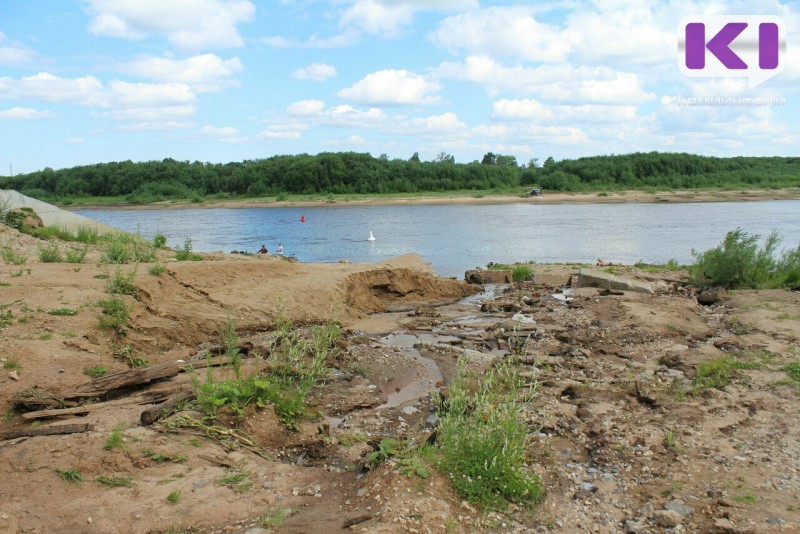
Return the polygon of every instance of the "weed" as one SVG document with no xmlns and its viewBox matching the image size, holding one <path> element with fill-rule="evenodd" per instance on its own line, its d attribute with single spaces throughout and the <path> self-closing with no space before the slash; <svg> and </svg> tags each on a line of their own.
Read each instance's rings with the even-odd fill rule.
<svg viewBox="0 0 800 534">
<path fill-rule="evenodd" d="M 21 253 L 16 253 L 10 248 L 3 248 L 2 254 L 3 260 L 7 263 L 15 265 L 20 265 L 25 264 L 27 260 L 27 256 Z"/>
<path fill-rule="evenodd" d="M 365 435 L 358 434 L 346 432 L 337 436 L 337 440 L 339 444 L 345 447 L 349 447 L 357 443 L 365 443 L 368 439 Z"/>
<path fill-rule="evenodd" d="M 754 494 L 752 490 L 748 490 L 743 493 L 735 496 L 732 498 L 736 502 L 744 504 L 756 504 L 760 499 Z"/>
<path fill-rule="evenodd" d="M 54 470 L 57 476 L 66 482 L 75 483 L 82 481 L 82 477 L 80 473 L 76 468 L 72 468 L 67 470 L 63 470 L 56 468 Z"/>
<path fill-rule="evenodd" d="M 515 265 L 512 269 L 512 278 L 514 282 L 519 282 L 527 280 L 530 275 L 531 275 L 532 271 L 531 267 L 527 265 Z"/>
<path fill-rule="evenodd" d="M 134 281 L 136 273 L 136 266 L 126 274 L 122 274 L 121 268 L 117 267 L 114 274 L 105 285 L 105 293 L 116 294 L 137 295 L 137 290 Z"/>
<path fill-rule="evenodd" d="M 13 285 L 7 282 L 0 282 L 0 287 L 11 287 L 9 286 Z"/>
<path fill-rule="evenodd" d="M 18 277 L 22 275 L 24 271 L 23 269 L 20 269 L 16 271 L 12 271 L 9 273 L 11 277 Z"/>
<path fill-rule="evenodd" d="M 4 312 L 0 310 L 0 329 L 13 323 L 14 317 L 13 312 L 9 309 Z"/>
<path fill-rule="evenodd" d="M 78 311 L 74 309 L 63 307 L 65 308 L 59 308 L 47 311 L 48 315 L 61 316 L 72 316 L 77 315 Z"/>
<path fill-rule="evenodd" d="M 800 383 L 800 360 L 788 364 L 781 369 L 795 382 Z"/>
<path fill-rule="evenodd" d="M 153 240 L 153 244 L 156 248 L 160 249 L 165 247 L 167 239 L 163 234 L 158 233 L 154 236 Z"/>
<path fill-rule="evenodd" d="M 710 361 L 702 362 L 698 365 L 697 372 L 693 382 L 693 387 L 696 392 L 700 392 L 710 388 L 722 389 L 731 383 L 738 369 L 756 369 L 761 367 L 761 363 L 750 359 L 746 360 L 739 356 L 732 354 L 722 356 L 718 357 Z"/>
<path fill-rule="evenodd" d="M 83 369 L 83 374 L 91 378 L 96 378 L 104 375 L 108 373 L 108 369 L 104 366 L 98 364 L 93 367 L 88 367 Z"/>
<path fill-rule="evenodd" d="M 124 425 L 120 423 L 112 430 L 104 445 L 104 449 L 109 450 L 120 448 L 124 448 L 124 436 L 123 432 L 124 428 Z"/>
<path fill-rule="evenodd" d="M 240 467 L 238 467 L 229 471 L 227 475 L 217 480 L 217 484 L 231 487 L 234 491 L 241 492 L 250 488 L 254 484 L 250 481 L 246 479 L 250 476 L 250 472 Z"/>
<path fill-rule="evenodd" d="M 43 245 L 38 248 L 38 252 L 39 260 L 44 263 L 52 263 L 61 262 L 62 258 L 60 248 L 56 242 L 51 244 Z"/>
<path fill-rule="evenodd" d="M 41 334 L 38 339 L 41 341 L 47 341 L 51 339 L 52 339 L 52 334 L 48 332 L 48 333 Z"/>
<path fill-rule="evenodd" d="M 189 444 L 194 447 L 198 447 L 198 448 L 202 446 L 202 442 L 197 438 L 192 438 L 189 440 Z"/>
<path fill-rule="evenodd" d="M 282 526 L 286 518 L 290 517 L 296 513 L 296 511 L 290 508 L 270 508 L 262 513 L 258 519 L 258 523 L 262 528 L 269 529 L 276 529 Z"/>
<path fill-rule="evenodd" d="M 192 252 L 192 243 L 191 239 L 187 238 L 184 242 L 182 248 L 176 250 L 175 255 L 175 259 L 179 261 L 185 261 L 189 260 L 194 261 L 198 261 L 203 260 L 201 256 Z"/>
<path fill-rule="evenodd" d="M 117 477 L 99 476 L 95 479 L 98 484 L 105 486 L 114 488 L 123 487 L 132 487 L 135 483 L 133 479 L 129 477 Z"/>
<path fill-rule="evenodd" d="M 7 370 L 19 370 L 21 369 L 21 365 L 18 360 L 17 360 L 13 358 L 7 358 L 3 363 L 3 368 Z"/>
<path fill-rule="evenodd" d="M 446 406 L 440 412 L 440 423 L 435 450 L 438 466 L 448 475 L 459 496 L 488 509 L 501 509 L 508 500 L 518 502 L 535 502 L 542 494 L 541 482 L 526 466 L 526 454 L 528 430 L 522 420 L 516 392 L 522 381 L 506 366 L 497 368 L 486 375 L 475 393 L 469 393 L 466 361 L 462 358 L 458 363 L 456 376 L 450 387 L 451 395 Z"/>
<path fill-rule="evenodd" d="M 78 248 L 80 249 L 72 248 L 66 251 L 66 257 L 65 259 L 67 263 L 74 263 L 79 264 L 84 262 L 86 256 L 88 251 L 88 247 Z"/>
<path fill-rule="evenodd" d="M 174 456 L 164 453 L 157 452 L 150 448 L 148 448 L 143 451 L 144 456 L 156 462 L 157 464 L 161 464 L 165 462 L 182 463 L 186 462 L 189 458 L 185 455 Z"/>
<path fill-rule="evenodd" d="M 171 504 L 177 504 L 181 498 L 182 490 L 175 490 L 171 492 L 167 496 L 166 500 Z"/>
<path fill-rule="evenodd" d="M 122 297 L 116 295 L 107 300 L 101 300 L 97 302 L 101 310 L 101 314 L 99 320 L 99 327 L 103 329 L 113 330 L 117 336 L 125 336 L 125 329 L 128 324 L 130 311 L 126 305 Z"/>
<path fill-rule="evenodd" d="M 157 261 L 148 267 L 148 272 L 150 275 L 157 276 L 161 275 L 165 271 L 166 267 L 164 263 Z"/>
</svg>

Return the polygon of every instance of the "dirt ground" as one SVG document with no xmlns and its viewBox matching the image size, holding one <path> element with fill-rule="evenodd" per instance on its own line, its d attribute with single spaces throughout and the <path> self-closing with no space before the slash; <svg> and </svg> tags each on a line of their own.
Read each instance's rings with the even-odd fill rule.
<svg viewBox="0 0 800 534">
<path fill-rule="evenodd" d="M 132 312 L 123 345 L 99 325 L 97 301 L 108 297 L 103 289 L 115 268 L 99 263 L 99 251 L 92 251 L 83 264 L 41 263 L 36 259 L 40 241 L 0 225 L 0 247 L 28 257 L 24 265 L 0 264 L 0 359 L 0 407 L 6 413 L 0 432 L 82 423 L 92 425 L 88 432 L 0 440 L 0 532 L 98 532 L 339 532 L 345 529 L 368 532 L 800 532 L 800 384 L 784 368 L 800 360 L 800 293 L 779 290 L 731 292 L 713 305 L 701 307 L 680 273 L 614 268 L 619 276 L 660 283 L 653 294 L 529 282 L 483 289 L 435 277 L 418 257 L 407 256 L 372 265 L 292 263 L 272 256 L 206 255 L 200 262 L 168 262 L 161 276 L 149 275 L 145 263 L 135 267 L 137 295 L 124 297 Z M 143 427 L 139 417 L 155 396 L 193 385 L 192 371 L 149 382 L 89 403 L 87 412 L 33 420 L 23 409 L 10 410 L 12 399 L 31 392 L 65 396 L 93 383 L 83 370 L 102 364 L 111 372 L 127 370 L 132 357 L 146 358 L 147 366 L 201 360 L 219 345 L 226 320 L 235 319 L 246 373 L 262 369 L 257 353 L 267 349 L 279 317 L 301 326 L 337 320 L 345 333 L 328 379 L 316 389 L 309 402 L 316 417 L 302 422 L 295 431 L 286 430 L 271 407 L 251 408 L 239 419 L 223 414 L 213 426 L 188 404 L 168 419 Z M 530 461 L 547 489 L 543 500 L 532 507 L 511 504 L 505 511 L 485 513 L 460 499 L 449 486 L 447 477 L 431 466 L 429 478 L 410 476 L 393 461 L 365 471 L 365 458 L 384 436 L 416 441 L 430 436 L 436 392 L 452 379 L 457 358 L 464 357 L 480 372 L 503 360 L 511 362 L 535 393 L 525 407 Z M 696 375 L 708 361 L 727 361 L 730 383 L 703 388 Z M 566 279 L 586 265 L 535 266 L 551 280 Z M 130 487 L 108 487 L 97 480 L 128 480 Z M 64 308 L 76 311 L 73 316 L 48 313 Z M 122 442 L 107 446 L 115 429 Z M 65 481 L 71 469 L 82 481 Z"/>
</svg>

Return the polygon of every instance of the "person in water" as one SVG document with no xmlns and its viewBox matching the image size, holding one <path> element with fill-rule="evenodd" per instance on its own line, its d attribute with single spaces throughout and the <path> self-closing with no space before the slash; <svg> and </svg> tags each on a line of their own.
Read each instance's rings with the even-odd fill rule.
<svg viewBox="0 0 800 534">
<path fill-rule="evenodd" d="M 257 252 L 260 254 L 268 254 L 268 249 L 262 243 L 261 249 Z"/>
</svg>

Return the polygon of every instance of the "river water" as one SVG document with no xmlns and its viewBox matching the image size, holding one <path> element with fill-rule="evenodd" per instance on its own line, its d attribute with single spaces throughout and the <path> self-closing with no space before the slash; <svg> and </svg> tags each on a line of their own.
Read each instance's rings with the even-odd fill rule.
<svg viewBox="0 0 800 534">
<path fill-rule="evenodd" d="M 535 261 L 540 262 L 595 262 L 598 258 L 620 263 L 663 263 L 672 258 L 683 264 L 693 263 L 692 248 L 702 251 L 719 244 L 727 232 L 738 227 L 751 234 L 767 235 L 774 229 L 782 236 L 784 247 L 793 248 L 800 244 L 800 200 L 699 203 L 540 204 L 528 203 L 502 205 L 347 206 L 225 209 L 127 210 L 79 210 L 75 212 L 105 224 L 149 237 L 158 232 L 167 236 L 169 246 L 180 247 L 188 237 L 195 251 L 244 250 L 254 253 L 264 243 L 273 254 L 282 240 L 285 253 L 306 262 L 333 262 L 344 259 L 354 262 L 373 262 L 413 251 L 432 264 L 439 275 L 462 277 L 465 270 L 493 262 Z M 367 241 L 371 231 L 376 241 Z"/>
</svg>

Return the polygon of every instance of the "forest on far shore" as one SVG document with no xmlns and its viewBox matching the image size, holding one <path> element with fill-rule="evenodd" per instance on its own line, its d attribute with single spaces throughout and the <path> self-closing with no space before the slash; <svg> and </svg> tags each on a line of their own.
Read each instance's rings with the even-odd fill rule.
<svg viewBox="0 0 800 534">
<path fill-rule="evenodd" d="M 657 152 L 596 156 L 556 161 L 551 157 L 541 163 L 535 159 L 520 165 L 514 156 L 490 153 L 471 163 L 456 163 L 453 157 L 443 152 L 432 161 L 421 161 L 417 153 L 407 160 L 353 152 L 328 152 L 315 155 L 280 155 L 267 158 L 222 164 L 173 160 L 138 162 L 127 161 L 95 164 L 56 170 L 50 168 L 10 177 L 0 177 L 0 189 L 13 189 L 29 196 L 48 201 L 67 201 L 72 198 L 103 197 L 123 197 L 129 202 L 146 203 L 170 199 L 199 199 L 216 196 L 282 197 L 286 195 L 423 193 L 427 192 L 509 190 L 521 187 L 540 187 L 549 191 L 609 191 L 635 189 L 660 190 L 713 188 L 780 188 L 800 186 L 800 157 L 711 157 L 682 153 Z"/>
</svg>

